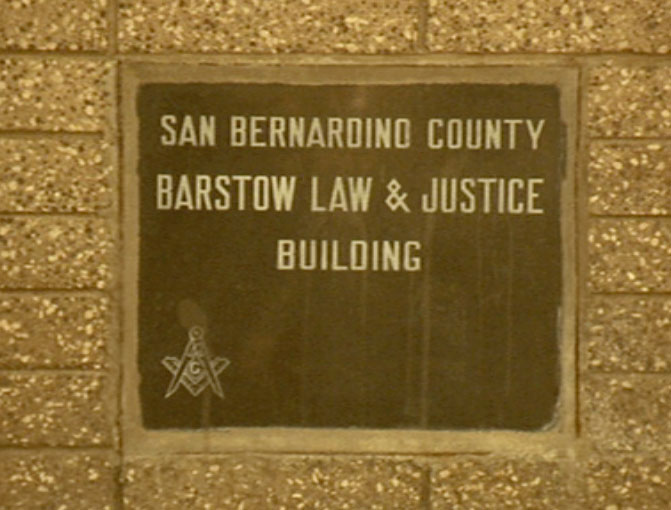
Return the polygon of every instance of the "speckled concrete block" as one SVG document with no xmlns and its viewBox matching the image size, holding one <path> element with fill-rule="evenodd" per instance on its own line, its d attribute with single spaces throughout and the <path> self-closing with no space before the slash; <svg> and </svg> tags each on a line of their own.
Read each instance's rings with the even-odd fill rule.
<svg viewBox="0 0 671 510">
<path fill-rule="evenodd" d="M 662 372 L 671 370 L 671 299 L 664 297 L 602 296 L 592 296 L 588 305 L 586 318 L 583 361 L 587 370 L 610 372 Z"/>
<path fill-rule="evenodd" d="M 126 510 L 240 510 L 318 509 L 331 510 L 419 510 L 422 490 L 421 470 L 410 462 L 385 459 L 360 459 L 283 456 L 279 457 L 241 456 L 163 456 L 154 458 L 129 459 L 125 466 L 124 501 Z"/>
<path fill-rule="evenodd" d="M 597 219 L 592 221 L 588 236 L 590 264 L 590 275 L 589 286 L 594 291 L 671 291 L 671 221 L 664 219 Z"/>
<path fill-rule="evenodd" d="M 294 52 L 327 53 L 339 52 L 354 53 L 390 53 L 411 51 L 417 36 L 417 14 L 418 2 L 414 0 L 390 0 L 383 2 L 372 0 L 343 0 L 336 2 L 327 0 L 231 1 L 205 0 L 196 3 L 173 0 L 121 0 L 119 5 L 120 13 L 119 41 L 121 50 L 128 52 L 168 52 L 172 51 L 209 53 L 220 52 L 269 53 Z"/>
<path fill-rule="evenodd" d="M 478 458 L 464 458 L 456 457 L 433 467 L 432 479 L 431 510 L 500 510 L 504 509 L 527 510 L 568 510 L 569 492 L 566 471 L 559 463 L 542 460 L 520 459 L 506 459 L 487 456 Z"/>
<path fill-rule="evenodd" d="M 6 58 L 0 60 L 0 129 L 67 131 L 99 131 L 103 130 L 111 96 L 110 63 L 77 59 Z"/>
<path fill-rule="evenodd" d="M 107 47 L 106 33 L 107 25 L 106 13 L 107 0 L 5 0 L 0 3 L 0 49 L 17 50 L 101 50 Z"/>
<path fill-rule="evenodd" d="M 666 457 L 614 457 L 612 458 L 596 458 L 587 460 L 581 463 L 579 480 L 582 488 L 580 499 L 574 508 L 582 510 L 668 510 L 671 506 L 671 461 Z"/>
<path fill-rule="evenodd" d="M 44 373 L 27 375 L 6 372 L 0 375 L 0 445 L 61 446 L 80 446 L 109 444 L 111 440 L 111 422 L 107 406 L 109 396 L 106 392 L 104 376 L 98 375 L 78 375 L 64 374 L 44 375 Z"/>
<path fill-rule="evenodd" d="M 0 509 L 9 510 L 113 510 L 115 497 L 113 460 L 104 454 L 90 455 L 72 454 L 11 454 L 3 453 L 0 457 Z"/>
<path fill-rule="evenodd" d="M 113 170 L 108 153 L 109 149 L 108 144 L 100 140 L 84 139 L 46 139 L 42 140 L 22 139 L 0 139 L 0 212 L 92 212 L 109 207 L 112 202 L 112 186 L 111 177 Z"/>
<path fill-rule="evenodd" d="M 589 179 L 589 209 L 592 214 L 634 215 L 638 214 L 653 215 L 667 215 L 671 213 L 671 146 L 657 143 L 644 143 L 626 144 L 614 142 L 594 142 L 590 148 Z"/>
<path fill-rule="evenodd" d="M 671 66 L 634 66 L 627 67 L 612 65 L 605 65 L 591 70 L 588 97 L 588 126 L 592 136 L 609 137 L 671 137 Z M 670 34 L 667 23 L 665 30 Z M 671 13 L 670 9 L 666 8 L 667 14 Z"/>
<path fill-rule="evenodd" d="M 96 218 L 76 217 L 46 217 L 0 217 L 0 288 L 106 288 L 111 279 L 111 259 L 113 243 L 110 224 L 105 220 Z"/>
<path fill-rule="evenodd" d="M 108 358 L 106 349 L 110 341 L 111 317 L 109 298 L 97 296 L 18 296 L 4 295 L 0 293 L 0 369 L 59 368 L 100 369 L 107 365 Z"/>
<path fill-rule="evenodd" d="M 469 52 L 504 52 L 523 51 L 546 52 L 595 52 L 630 51 L 660 53 L 669 53 L 671 46 L 671 35 L 668 30 L 671 18 L 667 0 L 646 0 L 643 5 L 625 0 L 593 0 L 589 2 L 578 0 L 556 0 L 513 2 L 498 1 L 494 2 L 462 0 L 429 0 L 430 10 L 428 38 L 431 51 Z"/>
<path fill-rule="evenodd" d="M 584 436 L 600 450 L 625 451 L 642 451 L 667 450 L 671 448 L 671 375 L 641 375 L 591 374 L 583 376 L 581 386 L 581 417 Z"/>
</svg>

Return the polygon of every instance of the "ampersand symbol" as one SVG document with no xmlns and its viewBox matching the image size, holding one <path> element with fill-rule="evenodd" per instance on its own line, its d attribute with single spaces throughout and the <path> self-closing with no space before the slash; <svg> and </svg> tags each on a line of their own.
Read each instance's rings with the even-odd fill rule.
<svg viewBox="0 0 671 510">
<path fill-rule="evenodd" d="M 405 193 L 400 193 L 402 188 L 400 184 L 396 179 L 392 179 L 387 186 L 389 193 L 385 201 L 386 205 L 394 212 L 399 208 L 406 212 L 410 212 L 409 208 L 405 202 L 408 194 L 404 192 Z"/>
</svg>

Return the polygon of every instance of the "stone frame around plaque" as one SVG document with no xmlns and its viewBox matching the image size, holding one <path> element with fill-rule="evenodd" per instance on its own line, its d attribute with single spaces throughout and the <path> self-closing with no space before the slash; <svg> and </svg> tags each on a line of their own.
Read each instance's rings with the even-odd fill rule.
<svg viewBox="0 0 671 510">
<path fill-rule="evenodd" d="M 539 452 L 567 443 L 576 435 L 575 368 L 575 332 L 577 301 L 577 270 L 578 258 L 574 234 L 578 204 L 576 191 L 575 158 L 577 139 L 577 71 L 572 67 L 550 66 L 543 69 L 519 66 L 414 66 L 364 65 L 360 62 L 329 66 L 307 65 L 278 66 L 249 64 L 245 66 L 184 64 L 180 65 L 128 62 L 121 65 L 121 108 L 123 147 L 122 167 L 123 211 L 123 345 L 122 366 L 123 380 L 122 423 L 125 449 L 130 453 L 196 451 L 341 452 L 435 453 L 460 451 L 477 452 L 537 448 Z M 171 83 L 184 84 L 193 82 L 256 84 L 270 83 L 327 85 L 332 84 L 378 84 L 401 85 L 426 84 L 545 84 L 558 86 L 560 93 L 560 117 L 565 129 L 563 175 L 560 194 L 560 213 L 562 282 L 561 315 L 558 326 L 560 372 L 559 397 L 554 420 L 540 431 L 492 430 L 422 430 L 262 427 L 237 427 L 190 430 L 174 429 L 149 430 L 142 425 L 139 394 L 138 347 L 139 188 L 137 172 L 139 153 L 139 122 L 136 110 L 137 93 L 141 85 L 151 83 Z"/>
</svg>

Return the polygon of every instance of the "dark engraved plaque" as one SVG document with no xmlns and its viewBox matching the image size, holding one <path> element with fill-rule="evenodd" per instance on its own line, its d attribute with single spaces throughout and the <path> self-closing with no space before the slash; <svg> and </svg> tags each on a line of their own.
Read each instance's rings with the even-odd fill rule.
<svg viewBox="0 0 671 510">
<path fill-rule="evenodd" d="M 562 300 L 561 188 L 565 148 L 558 86 L 545 84 L 450 83 L 404 84 L 158 83 L 141 84 L 138 96 L 140 209 L 139 213 L 138 354 L 142 419 L 148 429 L 281 426 L 291 427 L 538 430 L 554 421 L 560 388 L 559 329 Z"/>
</svg>

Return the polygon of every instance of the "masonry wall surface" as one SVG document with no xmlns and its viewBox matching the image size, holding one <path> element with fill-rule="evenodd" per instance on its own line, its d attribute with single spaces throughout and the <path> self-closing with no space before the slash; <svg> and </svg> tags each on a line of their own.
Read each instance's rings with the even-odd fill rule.
<svg viewBox="0 0 671 510">
<path fill-rule="evenodd" d="M 0 3 L 0 509 L 340 509 L 467 510 L 508 508 L 542 510 L 668 510 L 671 506 L 671 59 L 671 5 L 668 0 L 616 1 L 541 0 L 515 3 L 432 0 L 239 0 L 235 1 L 121 0 L 6 0 Z M 285 64 L 564 66 L 577 70 L 580 75 L 576 174 L 576 273 L 578 277 L 576 373 L 576 432 L 569 444 L 547 449 L 493 448 L 490 453 L 474 455 L 447 450 L 439 455 L 216 453 L 212 454 L 123 454 L 120 348 L 122 258 L 120 139 L 122 127 L 118 123 L 120 65 L 145 61 L 175 63 L 187 62 Z"/>
</svg>

